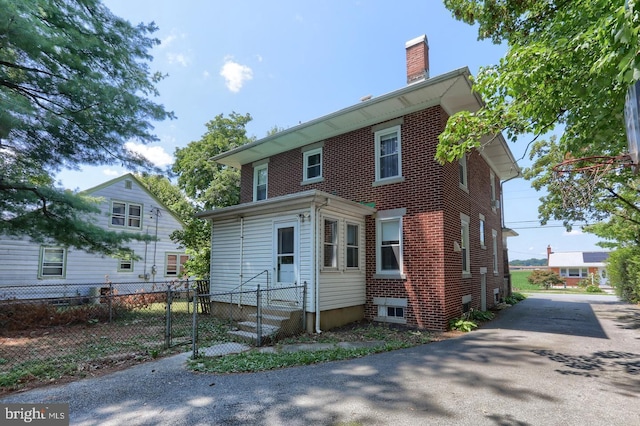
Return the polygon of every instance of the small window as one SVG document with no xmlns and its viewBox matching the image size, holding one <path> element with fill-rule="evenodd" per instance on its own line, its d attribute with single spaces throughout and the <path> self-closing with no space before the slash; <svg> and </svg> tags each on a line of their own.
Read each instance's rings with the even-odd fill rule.
<svg viewBox="0 0 640 426">
<path fill-rule="evenodd" d="M 354 224 L 347 224 L 347 237 L 346 241 L 347 265 L 348 268 L 359 268 L 359 226 Z"/>
<path fill-rule="evenodd" d="M 460 188 L 466 191 L 468 191 L 468 175 L 466 155 L 463 155 L 459 160 L 459 184 Z"/>
<path fill-rule="evenodd" d="M 378 316 L 382 317 L 403 318 L 404 318 L 404 309 L 403 307 L 399 307 L 389 306 L 381 305 L 383 306 L 379 306 L 378 312 Z"/>
<path fill-rule="evenodd" d="M 129 254 L 120 259 L 118 259 L 118 272 L 133 272 L 133 254 Z"/>
<path fill-rule="evenodd" d="M 497 206 L 496 183 L 495 185 L 495 175 L 492 171 L 490 174 L 490 186 L 491 206 L 493 210 L 495 210 Z"/>
<path fill-rule="evenodd" d="M 486 248 L 485 239 L 485 218 L 483 215 L 479 215 L 479 233 L 480 245 L 482 249 Z"/>
<path fill-rule="evenodd" d="M 318 179 L 322 177 L 322 148 L 317 148 L 304 153 L 304 174 L 303 181 L 306 181 Z"/>
<path fill-rule="evenodd" d="M 465 274 L 470 274 L 471 270 L 470 265 L 469 234 L 469 217 L 461 213 L 461 251 L 462 273 Z"/>
<path fill-rule="evenodd" d="M 142 205 L 138 204 L 112 201 L 111 221 L 111 225 L 117 227 L 141 229 L 142 215 Z"/>
<path fill-rule="evenodd" d="M 132 181 L 130 180 L 125 180 L 125 189 L 132 189 Z"/>
<path fill-rule="evenodd" d="M 267 199 L 268 177 L 268 164 L 263 164 L 254 168 L 254 201 L 258 201 Z"/>
<path fill-rule="evenodd" d="M 42 247 L 41 251 L 39 272 L 39 276 L 43 278 L 64 278 L 65 274 L 66 252 L 65 248 L 55 247 Z"/>
<path fill-rule="evenodd" d="M 326 219 L 324 221 L 324 267 L 331 268 L 337 268 L 337 252 L 338 244 L 337 246 L 338 236 L 338 223 L 336 220 Z"/>
<path fill-rule="evenodd" d="M 375 155 L 376 159 L 375 176 L 376 181 L 400 177 L 402 175 L 401 164 L 401 151 L 400 126 L 395 126 L 390 128 L 375 132 L 375 147 L 376 151 Z"/>
<path fill-rule="evenodd" d="M 166 257 L 165 268 L 165 276 L 175 276 L 182 277 L 185 273 L 184 266 L 185 262 L 189 259 L 189 256 L 185 254 L 175 253 L 167 253 Z"/>
</svg>

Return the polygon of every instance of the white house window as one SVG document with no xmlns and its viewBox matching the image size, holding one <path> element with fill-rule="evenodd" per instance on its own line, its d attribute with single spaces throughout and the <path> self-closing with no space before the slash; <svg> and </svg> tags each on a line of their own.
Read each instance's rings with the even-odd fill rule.
<svg viewBox="0 0 640 426">
<path fill-rule="evenodd" d="M 322 148 L 318 148 L 305 152 L 304 153 L 304 162 L 303 181 L 307 181 L 314 180 L 318 179 L 322 177 Z"/>
<path fill-rule="evenodd" d="M 468 191 L 468 173 L 467 166 L 466 155 L 463 155 L 459 160 L 459 184 L 460 188 L 466 191 Z"/>
<path fill-rule="evenodd" d="M 128 255 L 127 255 L 118 260 L 118 272 L 133 272 L 133 253 Z"/>
<path fill-rule="evenodd" d="M 268 164 L 264 164 L 259 166 L 254 167 L 254 192 L 253 197 L 254 201 L 258 201 L 267 199 L 268 175 Z"/>
<path fill-rule="evenodd" d="M 560 271 L 560 276 L 564 277 L 581 278 L 585 278 L 589 276 L 587 268 L 561 268 Z"/>
<path fill-rule="evenodd" d="M 39 276 L 45 278 L 62 278 L 65 276 L 66 260 L 66 251 L 64 248 L 56 247 L 42 247 L 41 249 L 39 271 Z"/>
<path fill-rule="evenodd" d="M 401 166 L 401 149 L 400 126 L 394 126 L 389 128 L 375 132 L 376 165 L 375 170 L 375 177 L 376 181 L 401 177 L 402 173 Z"/>
<path fill-rule="evenodd" d="M 338 234 L 338 221 L 330 219 L 324 219 L 324 267 L 331 268 L 337 268 Z"/>
<path fill-rule="evenodd" d="M 185 262 L 189 259 L 189 255 L 178 253 L 167 253 L 165 260 L 165 276 L 176 276 L 180 277 L 184 275 L 185 272 L 184 267 Z"/>
<path fill-rule="evenodd" d="M 496 186 L 495 181 L 495 175 L 492 171 L 490 174 L 490 186 L 491 206 L 493 210 L 495 210 L 497 206 Z"/>
<path fill-rule="evenodd" d="M 130 228 L 141 229 L 142 215 L 142 205 L 140 204 L 112 201 L 111 218 L 111 226 Z"/>
<path fill-rule="evenodd" d="M 480 214 L 479 217 L 479 231 L 480 237 L 479 235 L 480 240 L 480 244 L 481 248 L 485 249 L 486 248 L 485 235 L 485 219 L 484 215 Z"/>
<path fill-rule="evenodd" d="M 466 275 L 471 273 L 470 262 L 469 238 L 470 220 L 468 215 L 461 214 L 461 241 L 460 245 L 461 251 L 462 273 Z"/>
<path fill-rule="evenodd" d="M 346 255 L 347 259 L 346 263 L 347 268 L 359 268 L 359 226 L 354 224 L 347 224 L 346 243 Z"/>
<path fill-rule="evenodd" d="M 493 266 L 493 270 L 494 274 L 498 274 L 498 255 L 497 232 L 496 230 L 492 230 L 492 250 Z"/>
<path fill-rule="evenodd" d="M 397 323 L 405 324 L 406 322 L 407 299 L 402 298 L 382 297 L 373 297 L 373 304 L 377 306 L 377 315 L 374 319 L 378 321 Z"/>
</svg>

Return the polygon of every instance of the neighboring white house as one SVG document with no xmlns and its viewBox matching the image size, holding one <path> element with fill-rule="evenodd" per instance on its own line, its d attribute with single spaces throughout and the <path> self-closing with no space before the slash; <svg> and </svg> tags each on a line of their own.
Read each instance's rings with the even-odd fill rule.
<svg viewBox="0 0 640 426">
<path fill-rule="evenodd" d="M 599 277 L 599 286 L 608 286 L 608 278 L 606 270 L 606 263 L 609 253 L 604 251 L 596 252 L 552 252 L 550 245 L 547 249 L 548 259 L 548 267 L 563 278 L 568 286 L 573 286 L 577 285 L 579 281 L 595 277 Z"/>
<path fill-rule="evenodd" d="M 150 193 L 134 175 L 127 174 L 82 192 L 99 200 L 100 214 L 96 217 L 98 225 L 107 229 L 157 236 L 157 240 L 148 242 L 131 241 L 128 245 L 140 260 L 120 259 L 69 248 L 53 244 L 38 244 L 27 239 L 0 237 L 0 287 L 13 286 L 28 286 L 34 289 L 38 286 L 61 284 L 89 284 L 85 287 L 74 286 L 73 293 L 87 294 L 90 288 L 109 280 L 114 283 L 165 281 L 181 277 L 183 264 L 188 258 L 183 249 L 168 237 L 173 231 L 182 227 L 182 222 L 161 202 Z"/>
</svg>

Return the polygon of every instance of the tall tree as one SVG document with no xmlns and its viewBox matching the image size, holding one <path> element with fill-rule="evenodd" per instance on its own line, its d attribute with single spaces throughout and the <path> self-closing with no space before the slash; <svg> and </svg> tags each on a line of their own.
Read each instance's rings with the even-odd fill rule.
<svg viewBox="0 0 640 426">
<path fill-rule="evenodd" d="M 157 95 L 155 84 L 163 77 L 159 74 L 151 72 L 148 65 L 152 58 L 148 51 L 160 42 L 149 36 L 157 29 L 153 23 L 135 26 L 111 13 L 99 0 L 38 0 L 22 1 L 0 0 L 0 131 L 0 206 L 0 233 L 30 237 L 40 241 L 49 240 L 77 248 L 106 253 L 116 252 L 133 234 L 106 232 L 83 219 L 96 210 L 89 200 L 63 190 L 54 184 L 54 174 L 65 168 L 77 169 L 81 165 L 120 164 L 131 169 L 153 169 L 152 165 L 143 157 L 127 149 L 125 143 L 130 140 L 148 143 L 157 140 L 150 121 L 173 118 L 173 114 L 148 98 Z"/>
<path fill-rule="evenodd" d="M 246 134 L 246 126 L 252 119 L 249 114 L 243 115 L 232 112 L 227 118 L 220 114 L 206 124 L 207 130 L 200 140 L 190 142 L 186 147 L 176 149 L 173 170 L 178 176 L 178 185 L 192 203 L 193 210 L 208 210 L 238 204 L 240 197 L 240 171 L 211 161 L 213 156 L 252 141 Z M 201 276 L 209 273 L 210 237 L 210 223 L 194 218 L 185 221 L 186 225 L 184 230 L 173 234 L 174 241 L 179 242 L 187 248 L 192 256 L 188 265 L 194 271 Z"/>
</svg>

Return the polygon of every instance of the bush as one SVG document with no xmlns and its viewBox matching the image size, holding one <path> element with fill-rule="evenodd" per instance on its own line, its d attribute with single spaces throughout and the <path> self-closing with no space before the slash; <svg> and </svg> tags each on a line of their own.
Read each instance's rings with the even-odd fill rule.
<svg viewBox="0 0 640 426">
<path fill-rule="evenodd" d="M 526 297 L 526 296 L 520 293 L 516 292 L 512 292 L 511 296 L 506 297 L 505 299 L 505 303 L 512 305 L 513 305 L 527 298 Z"/>
<path fill-rule="evenodd" d="M 531 273 L 527 279 L 531 284 L 537 285 L 543 287 L 547 289 L 554 285 L 563 285 L 565 282 L 558 274 L 550 270 L 546 270 L 536 269 Z"/>
<path fill-rule="evenodd" d="M 585 291 L 589 293 L 601 293 L 603 292 L 601 288 L 597 285 L 591 285 L 591 284 L 585 287 Z"/>
<path fill-rule="evenodd" d="M 459 318 L 454 318 L 449 321 L 449 330 L 455 330 L 465 332 L 469 332 L 478 327 L 477 323 L 473 321 L 464 318 L 464 316 Z"/>
<path fill-rule="evenodd" d="M 614 251 L 610 253 L 607 261 L 607 269 L 611 286 L 615 289 L 617 295 L 623 300 L 632 303 L 640 303 L 640 247 L 626 247 Z"/>
</svg>

